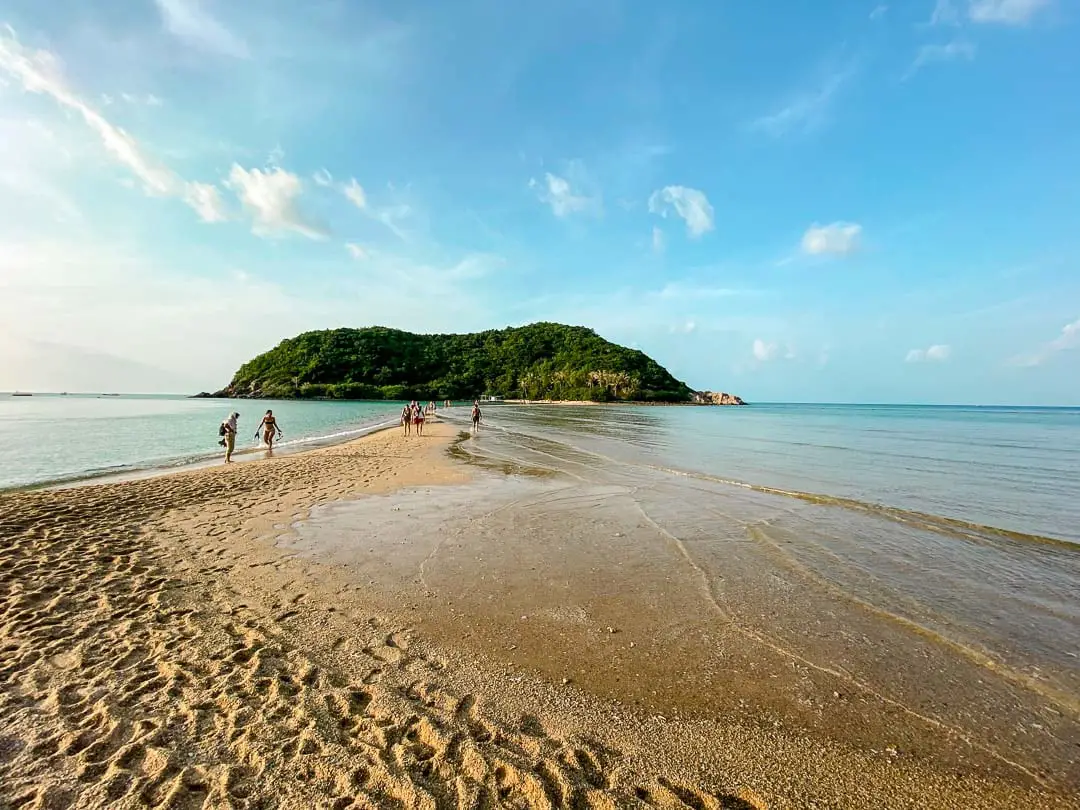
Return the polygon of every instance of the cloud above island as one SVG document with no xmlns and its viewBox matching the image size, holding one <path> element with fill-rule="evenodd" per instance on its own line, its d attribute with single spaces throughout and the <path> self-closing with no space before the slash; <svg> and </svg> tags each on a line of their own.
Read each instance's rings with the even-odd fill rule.
<svg viewBox="0 0 1080 810">
<path fill-rule="evenodd" d="M 952 351 L 950 345 L 939 344 L 935 344 L 926 349 L 911 349 L 905 357 L 905 361 L 909 363 L 934 362 L 944 362 L 950 358 Z"/>
<path fill-rule="evenodd" d="M 685 221 L 688 235 L 692 238 L 699 238 L 714 228 L 714 210 L 705 193 L 699 190 L 682 186 L 672 185 L 653 192 L 648 201 L 648 208 L 651 213 L 664 217 L 673 212 Z"/>
<path fill-rule="evenodd" d="M 816 223 L 806 230 L 801 241 L 801 249 L 805 254 L 813 256 L 831 255 L 836 256 L 847 256 L 858 249 L 862 228 L 860 224 L 839 221 L 824 226 Z"/>
</svg>

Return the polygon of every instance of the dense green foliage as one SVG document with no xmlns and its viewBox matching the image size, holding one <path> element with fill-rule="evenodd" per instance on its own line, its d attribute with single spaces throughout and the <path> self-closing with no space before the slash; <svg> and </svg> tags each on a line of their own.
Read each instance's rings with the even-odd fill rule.
<svg viewBox="0 0 1080 810">
<path fill-rule="evenodd" d="M 466 399 L 487 395 L 532 399 L 589 400 L 688 401 L 692 391 L 644 353 L 608 342 L 590 329 L 541 322 L 528 326 L 468 334 L 422 335 L 381 327 L 308 332 L 288 340 L 241 366 L 223 395 L 245 397 L 419 400 Z"/>
</svg>

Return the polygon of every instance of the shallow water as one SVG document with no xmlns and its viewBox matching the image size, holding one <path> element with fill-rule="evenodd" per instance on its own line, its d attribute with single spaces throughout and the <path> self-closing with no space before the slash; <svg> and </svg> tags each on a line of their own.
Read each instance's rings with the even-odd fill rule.
<svg viewBox="0 0 1080 810">
<path fill-rule="evenodd" d="M 890 506 L 1012 531 L 1080 542 L 1080 409 L 863 405 L 757 405 L 743 408 L 576 407 L 488 406 L 484 415 L 492 431 L 507 430 L 548 439 L 618 459 L 718 477 L 725 480 Z"/>
<path fill-rule="evenodd" d="M 346 440 L 396 418 L 402 403 L 378 402 L 232 401 L 160 396 L 35 395 L 31 397 L 13 397 L 0 393 L 0 489 L 46 483 L 57 483 L 97 476 L 185 465 L 219 456 L 217 426 L 234 410 L 240 413 L 237 450 L 240 457 L 257 449 L 254 433 L 266 409 L 273 409 L 285 436 L 276 446 L 282 450 L 301 449 L 318 442 Z"/>
<path fill-rule="evenodd" d="M 1074 790 L 1080 780 L 1080 553 L 1074 524 L 1032 505 L 1043 501 L 1075 515 L 1074 483 L 995 469 L 996 447 L 1008 444 L 1015 469 L 1053 458 L 1064 472 L 1075 432 L 1070 415 L 1020 413 L 1010 430 L 1008 413 L 993 413 L 981 428 L 972 414 L 881 416 L 873 412 L 841 420 L 829 408 L 796 431 L 786 408 L 755 414 L 717 409 L 488 406 L 482 428 L 456 448 L 481 474 L 474 486 L 407 493 L 321 509 L 299 530 L 298 549 L 345 563 L 393 604 L 416 599 L 431 628 L 442 627 L 449 641 L 472 638 L 554 678 L 567 671 L 588 687 L 655 707 L 736 714 L 745 706 L 874 748 L 925 752 L 958 766 L 979 762 Z M 814 439 L 758 459 L 749 448 L 769 443 L 768 433 Z M 792 461 L 830 458 L 830 474 L 814 479 Z M 967 454 L 967 464 L 940 466 L 950 447 Z M 605 635 L 608 624 L 626 635 Z M 464 425 L 464 413 L 446 415 Z"/>
</svg>

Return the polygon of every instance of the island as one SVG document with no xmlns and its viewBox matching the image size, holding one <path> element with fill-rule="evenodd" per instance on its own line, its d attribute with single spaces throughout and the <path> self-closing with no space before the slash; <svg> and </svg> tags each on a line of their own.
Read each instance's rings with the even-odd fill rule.
<svg viewBox="0 0 1080 810">
<path fill-rule="evenodd" d="M 263 399 L 458 400 L 483 396 L 538 401 L 637 402 L 664 404 L 745 404 L 737 396 L 694 391 L 642 351 L 614 344 L 585 327 L 544 322 L 523 326 L 463 334 L 417 334 L 387 327 L 345 328 L 307 332 L 286 340 L 241 366 L 225 389 L 196 396 Z"/>
</svg>

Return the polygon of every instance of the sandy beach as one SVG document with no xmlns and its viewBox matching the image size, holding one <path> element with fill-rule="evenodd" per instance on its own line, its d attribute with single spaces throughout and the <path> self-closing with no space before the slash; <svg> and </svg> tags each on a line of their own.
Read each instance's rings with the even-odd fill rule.
<svg viewBox="0 0 1080 810">
<path fill-rule="evenodd" d="M 620 600 L 620 581 L 604 563 L 625 560 L 625 580 L 670 598 L 664 584 L 673 573 L 624 542 L 623 532 L 594 512 L 595 556 L 532 546 L 528 513 L 493 540 L 470 529 L 469 507 L 489 515 L 537 480 L 511 465 L 498 469 L 468 463 L 452 450 L 459 428 L 436 419 L 422 438 L 387 430 L 344 445 L 254 462 L 71 489 L 0 495 L 0 808 L 135 807 L 190 808 L 618 808 L 1076 808 L 1067 781 L 979 749 L 947 726 L 935 727 L 797 660 L 735 631 L 707 638 L 716 618 L 648 650 L 666 616 L 698 610 L 689 598 L 632 614 Z M 727 644 L 741 683 L 705 668 L 698 647 Z M 836 709 L 795 708 L 810 687 L 834 698 Z M 447 515 L 463 515 L 458 526 L 438 522 Z M 760 671 L 760 682 L 744 683 L 749 670 Z M 592 612 L 575 607 L 586 593 Z"/>
</svg>

